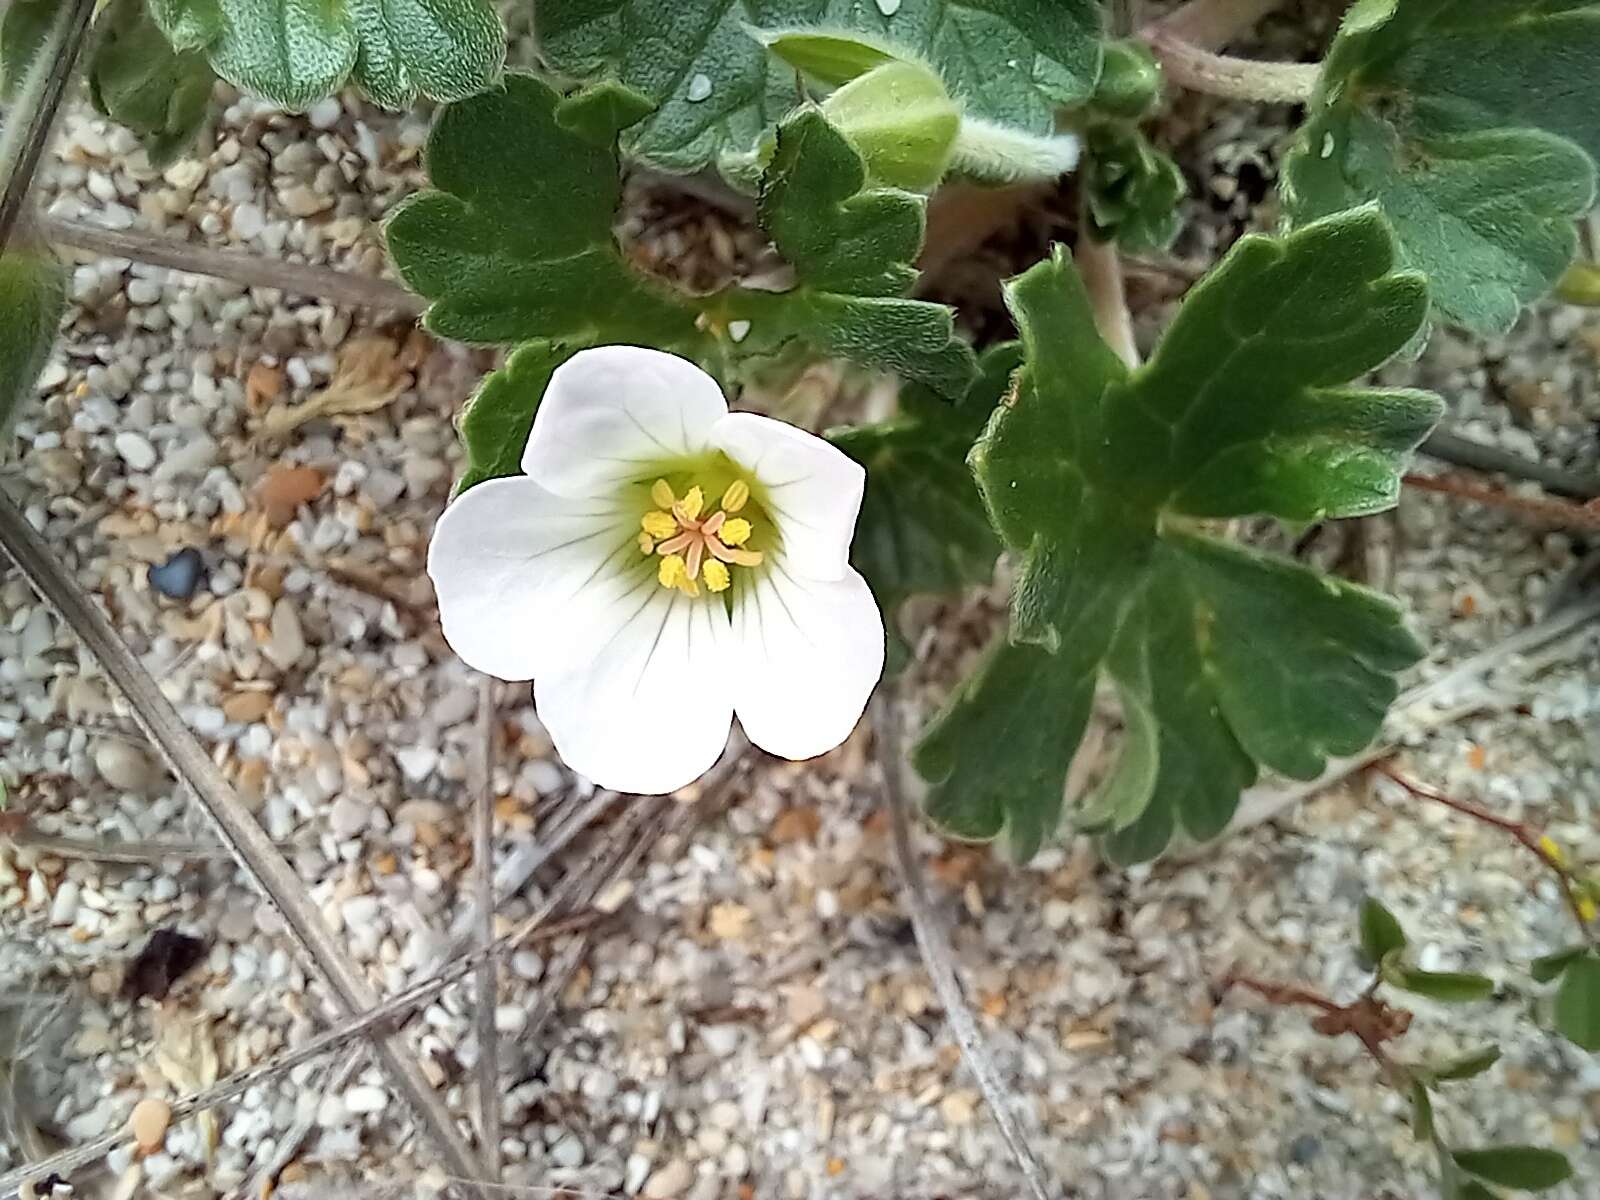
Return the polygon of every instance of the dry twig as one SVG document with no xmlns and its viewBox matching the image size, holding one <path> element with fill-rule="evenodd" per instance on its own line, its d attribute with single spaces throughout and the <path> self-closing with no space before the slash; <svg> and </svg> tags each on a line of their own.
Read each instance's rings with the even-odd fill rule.
<svg viewBox="0 0 1600 1200">
<path fill-rule="evenodd" d="M 500 1156 L 501 1126 L 498 1075 L 498 1033 L 495 1017 L 497 1002 L 497 963 L 493 953 L 495 901 L 494 897 L 493 844 L 494 798 L 493 794 L 494 714 L 493 681 L 486 676 L 480 682 L 477 736 L 479 753 L 476 765 L 476 817 L 474 835 L 474 870 L 477 886 L 477 933 L 479 945 L 486 953 L 476 976 L 478 1059 L 477 1067 L 481 1152 L 490 1181 L 498 1181 L 502 1178 Z"/>
</svg>

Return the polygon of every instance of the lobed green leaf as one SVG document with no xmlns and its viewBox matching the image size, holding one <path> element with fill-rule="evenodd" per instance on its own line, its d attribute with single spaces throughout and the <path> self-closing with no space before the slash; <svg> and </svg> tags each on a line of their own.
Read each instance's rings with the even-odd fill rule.
<svg viewBox="0 0 1600 1200">
<path fill-rule="evenodd" d="M 469 464 L 454 489 L 456 495 L 488 479 L 522 474 L 521 460 L 538 407 L 555 369 L 571 355 L 571 350 L 561 344 L 542 341 L 524 343 L 509 355 L 504 365 L 487 376 L 463 408 L 457 424 Z"/>
<path fill-rule="evenodd" d="M 613 76 L 644 94 L 658 105 L 653 115 L 627 132 L 625 153 L 667 170 L 689 173 L 716 162 L 727 152 L 748 152 L 763 131 L 795 105 L 796 69 L 761 44 L 761 30 L 788 33 L 794 54 L 807 49 L 792 42 L 800 28 L 866 36 L 932 65 L 975 114 L 1035 133 L 1050 133 L 1057 108 L 1082 104 L 1091 96 L 1100 70 L 1102 16 L 1094 0 L 903 0 L 890 12 L 864 0 L 679 0 L 667 21 L 657 0 L 541 0 L 536 21 L 542 53 L 552 69 L 577 77 Z M 837 83 L 844 67 L 825 72 Z"/>
<path fill-rule="evenodd" d="M 1396 229 L 1402 263 L 1428 274 L 1435 304 L 1443 318 L 1484 333 L 1507 329 L 1523 305 L 1549 291 L 1575 254 L 1574 221 L 1593 203 L 1600 132 L 1594 65 L 1600 58 L 1600 4 L 1586 0 L 1366 0 L 1350 10 L 1327 58 L 1311 114 L 1286 164 L 1283 182 L 1287 215 L 1295 225 L 1374 199 Z"/>
<path fill-rule="evenodd" d="M 154 166 L 161 167 L 184 155 L 207 120 L 216 76 L 204 55 L 192 50 L 175 51 L 149 15 L 143 0 L 115 0 L 101 18 L 101 31 L 88 68 L 89 93 L 97 109 L 139 135 Z"/>
<path fill-rule="evenodd" d="M 1104 833 L 1106 855 L 1122 863 L 1153 857 L 1178 830 L 1200 840 L 1221 833 L 1260 763 L 1297 778 L 1314 778 L 1328 757 L 1353 753 L 1370 740 L 1396 690 L 1393 674 L 1421 656 L 1392 602 L 1370 591 L 1202 534 L 1192 519 L 1263 513 L 1297 521 L 1372 512 L 1394 503 L 1405 458 L 1438 417 L 1438 400 L 1420 392 L 1353 389 L 1344 385 L 1399 350 L 1423 322 L 1427 299 L 1418 276 L 1393 271 L 1393 249 L 1379 213 L 1369 207 L 1320 222 L 1283 239 L 1245 238 L 1189 296 L 1150 362 L 1131 373 L 1099 338 L 1083 285 L 1060 252 L 1007 286 L 1026 354 L 1011 400 L 995 414 L 971 458 L 992 523 L 1020 562 L 1008 633 L 925 732 L 915 762 L 930 783 L 929 814 L 959 837 L 988 838 L 1005 833 L 1016 854 L 1030 856 L 1059 822 L 1066 774 L 1101 675 L 1115 683 L 1127 727 L 1122 760 L 1074 816 Z"/>
</svg>

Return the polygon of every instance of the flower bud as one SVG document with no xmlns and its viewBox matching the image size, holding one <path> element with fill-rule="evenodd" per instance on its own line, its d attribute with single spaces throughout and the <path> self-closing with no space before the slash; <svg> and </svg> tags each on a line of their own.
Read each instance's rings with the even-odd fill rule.
<svg viewBox="0 0 1600 1200">
<path fill-rule="evenodd" d="M 1149 115 L 1159 101 L 1162 88 L 1162 75 L 1160 67 L 1150 50 L 1141 41 L 1114 41 L 1105 45 L 1102 73 L 1090 106 L 1106 116 L 1135 121 Z"/>
<path fill-rule="evenodd" d="M 960 110 L 937 74 L 919 63 L 895 60 L 884 62 L 840 87 L 823 101 L 821 108 L 828 120 L 845 135 L 863 159 L 873 182 L 913 191 L 928 192 L 939 183 L 948 168 L 962 121 Z"/>
</svg>

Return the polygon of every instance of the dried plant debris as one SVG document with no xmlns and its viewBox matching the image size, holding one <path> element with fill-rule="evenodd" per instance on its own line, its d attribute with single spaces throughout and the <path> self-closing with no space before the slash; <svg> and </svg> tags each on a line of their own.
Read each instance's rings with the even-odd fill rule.
<svg viewBox="0 0 1600 1200">
<path fill-rule="evenodd" d="M 152 933 L 145 945 L 126 967 L 121 990 L 123 996 L 131 1000 L 149 998 L 158 1002 L 165 1000 L 173 986 L 185 975 L 202 961 L 208 945 L 202 940 L 169 928 L 161 928 Z"/>
</svg>

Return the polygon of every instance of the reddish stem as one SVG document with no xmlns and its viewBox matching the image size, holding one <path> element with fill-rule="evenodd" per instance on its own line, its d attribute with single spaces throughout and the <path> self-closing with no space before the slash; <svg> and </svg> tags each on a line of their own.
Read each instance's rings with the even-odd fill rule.
<svg viewBox="0 0 1600 1200">
<path fill-rule="evenodd" d="M 1600 530 L 1600 507 L 1547 497 L 1537 498 L 1517 496 L 1498 488 L 1472 483 L 1447 476 L 1427 476 L 1408 472 L 1403 477 L 1404 484 L 1414 489 L 1452 496 L 1488 506 L 1501 508 L 1537 522 L 1568 529 Z"/>
</svg>

